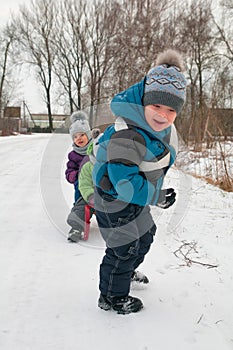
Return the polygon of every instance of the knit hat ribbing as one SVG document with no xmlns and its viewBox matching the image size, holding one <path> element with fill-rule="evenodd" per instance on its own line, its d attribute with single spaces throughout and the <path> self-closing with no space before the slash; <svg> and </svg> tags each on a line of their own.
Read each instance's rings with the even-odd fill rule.
<svg viewBox="0 0 233 350">
<path fill-rule="evenodd" d="M 69 131 L 72 138 L 73 139 L 75 134 L 78 133 L 82 133 L 82 132 L 86 134 L 88 138 L 89 141 L 91 137 L 91 131 L 90 126 L 88 121 L 88 117 L 86 113 L 82 111 L 76 111 L 78 112 L 74 112 L 70 117 L 71 125 Z"/>
<path fill-rule="evenodd" d="M 178 114 L 181 110 L 184 104 L 186 97 L 186 87 L 187 83 L 185 78 L 182 72 L 183 70 L 183 64 L 182 59 L 179 53 L 175 50 L 169 49 L 160 54 L 157 59 L 155 68 L 150 69 L 146 76 L 144 93 L 143 100 L 143 105 L 160 104 L 168 106 L 174 109 Z"/>
</svg>

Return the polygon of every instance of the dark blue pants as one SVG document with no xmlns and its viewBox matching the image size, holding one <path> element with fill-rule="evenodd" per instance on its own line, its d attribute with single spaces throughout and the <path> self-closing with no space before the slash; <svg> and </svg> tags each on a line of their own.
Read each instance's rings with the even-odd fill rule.
<svg viewBox="0 0 233 350">
<path fill-rule="evenodd" d="M 143 207 L 133 204 L 129 204 L 116 200 L 109 196 L 102 193 L 95 193 L 95 211 L 98 224 L 101 233 L 106 243 L 107 247 L 100 268 L 100 280 L 99 287 L 100 291 L 103 295 L 114 296 L 125 296 L 129 294 L 132 273 L 143 261 L 145 256 L 149 250 L 156 230 L 156 227 L 151 216 L 149 206 Z"/>
<path fill-rule="evenodd" d="M 81 194 L 78 187 L 78 181 L 77 179 L 74 185 L 75 192 L 74 195 L 74 201 L 75 199 L 74 205 L 78 199 L 81 198 Z"/>
</svg>

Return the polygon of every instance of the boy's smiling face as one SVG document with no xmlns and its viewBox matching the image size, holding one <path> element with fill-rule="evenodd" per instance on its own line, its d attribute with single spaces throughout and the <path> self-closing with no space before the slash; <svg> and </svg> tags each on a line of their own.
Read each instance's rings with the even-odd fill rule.
<svg viewBox="0 0 233 350">
<path fill-rule="evenodd" d="M 177 115 L 176 111 L 172 108 L 171 107 L 159 104 L 154 104 L 156 105 L 147 105 L 144 110 L 145 118 L 148 124 L 154 131 L 158 132 L 163 130 L 169 127 L 174 121 Z"/>
</svg>

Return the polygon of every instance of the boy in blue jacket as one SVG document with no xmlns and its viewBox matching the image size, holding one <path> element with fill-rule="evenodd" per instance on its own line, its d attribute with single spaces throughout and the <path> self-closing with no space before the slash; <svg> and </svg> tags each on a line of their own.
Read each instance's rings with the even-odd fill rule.
<svg viewBox="0 0 233 350">
<path fill-rule="evenodd" d="M 163 180 L 168 170 L 175 161 L 177 149 L 177 136 L 173 123 L 177 115 L 181 110 L 185 101 L 186 93 L 186 82 L 183 72 L 183 65 L 181 57 L 177 51 L 169 49 L 158 56 L 156 64 L 139 83 L 114 96 L 111 102 L 111 110 L 117 118 L 115 124 L 108 127 L 100 139 L 93 174 L 93 178 L 95 185 L 95 212 L 99 228 L 107 247 L 100 268 L 100 294 L 98 305 L 101 309 L 108 310 L 112 309 L 121 314 L 126 314 L 139 311 L 144 306 L 140 299 L 129 295 L 130 283 L 134 280 L 144 283 L 149 283 L 148 278 L 136 270 L 149 250 L 157 229 L 150 212 L 150 206 L 155 205 L 165 209 L 170 207 L 175 201 L 176 194 L 173 188 L 162 189 Z"/>
</svg>

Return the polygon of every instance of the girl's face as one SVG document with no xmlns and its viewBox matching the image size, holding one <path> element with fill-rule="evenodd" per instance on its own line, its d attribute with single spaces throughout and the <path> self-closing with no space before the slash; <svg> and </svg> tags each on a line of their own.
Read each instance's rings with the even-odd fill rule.
<svg viewBox="0 0 233 350">
<path fill-rule="evenodd" d="M 174 121 L 177 115 L 176 111 L 173 109 L 171 107 L 159 104 L 154 104 L 156 105 L 147 105 L 144 110 L 145 118 L 148 124 L 153 130 L 158 132 L 163 130 L 170 126 Z"/>
<path fill-rule="evenodd" d="M 83 133 L 79 132 L 81 133 L 77 133 L 74 135 L 74 139 L 73 140 L 75 145 L 79 147 L 83 147 L 87 145 L 88 141 L 89 141 L 87 136 L 86 133 Z"/>
</svg>

